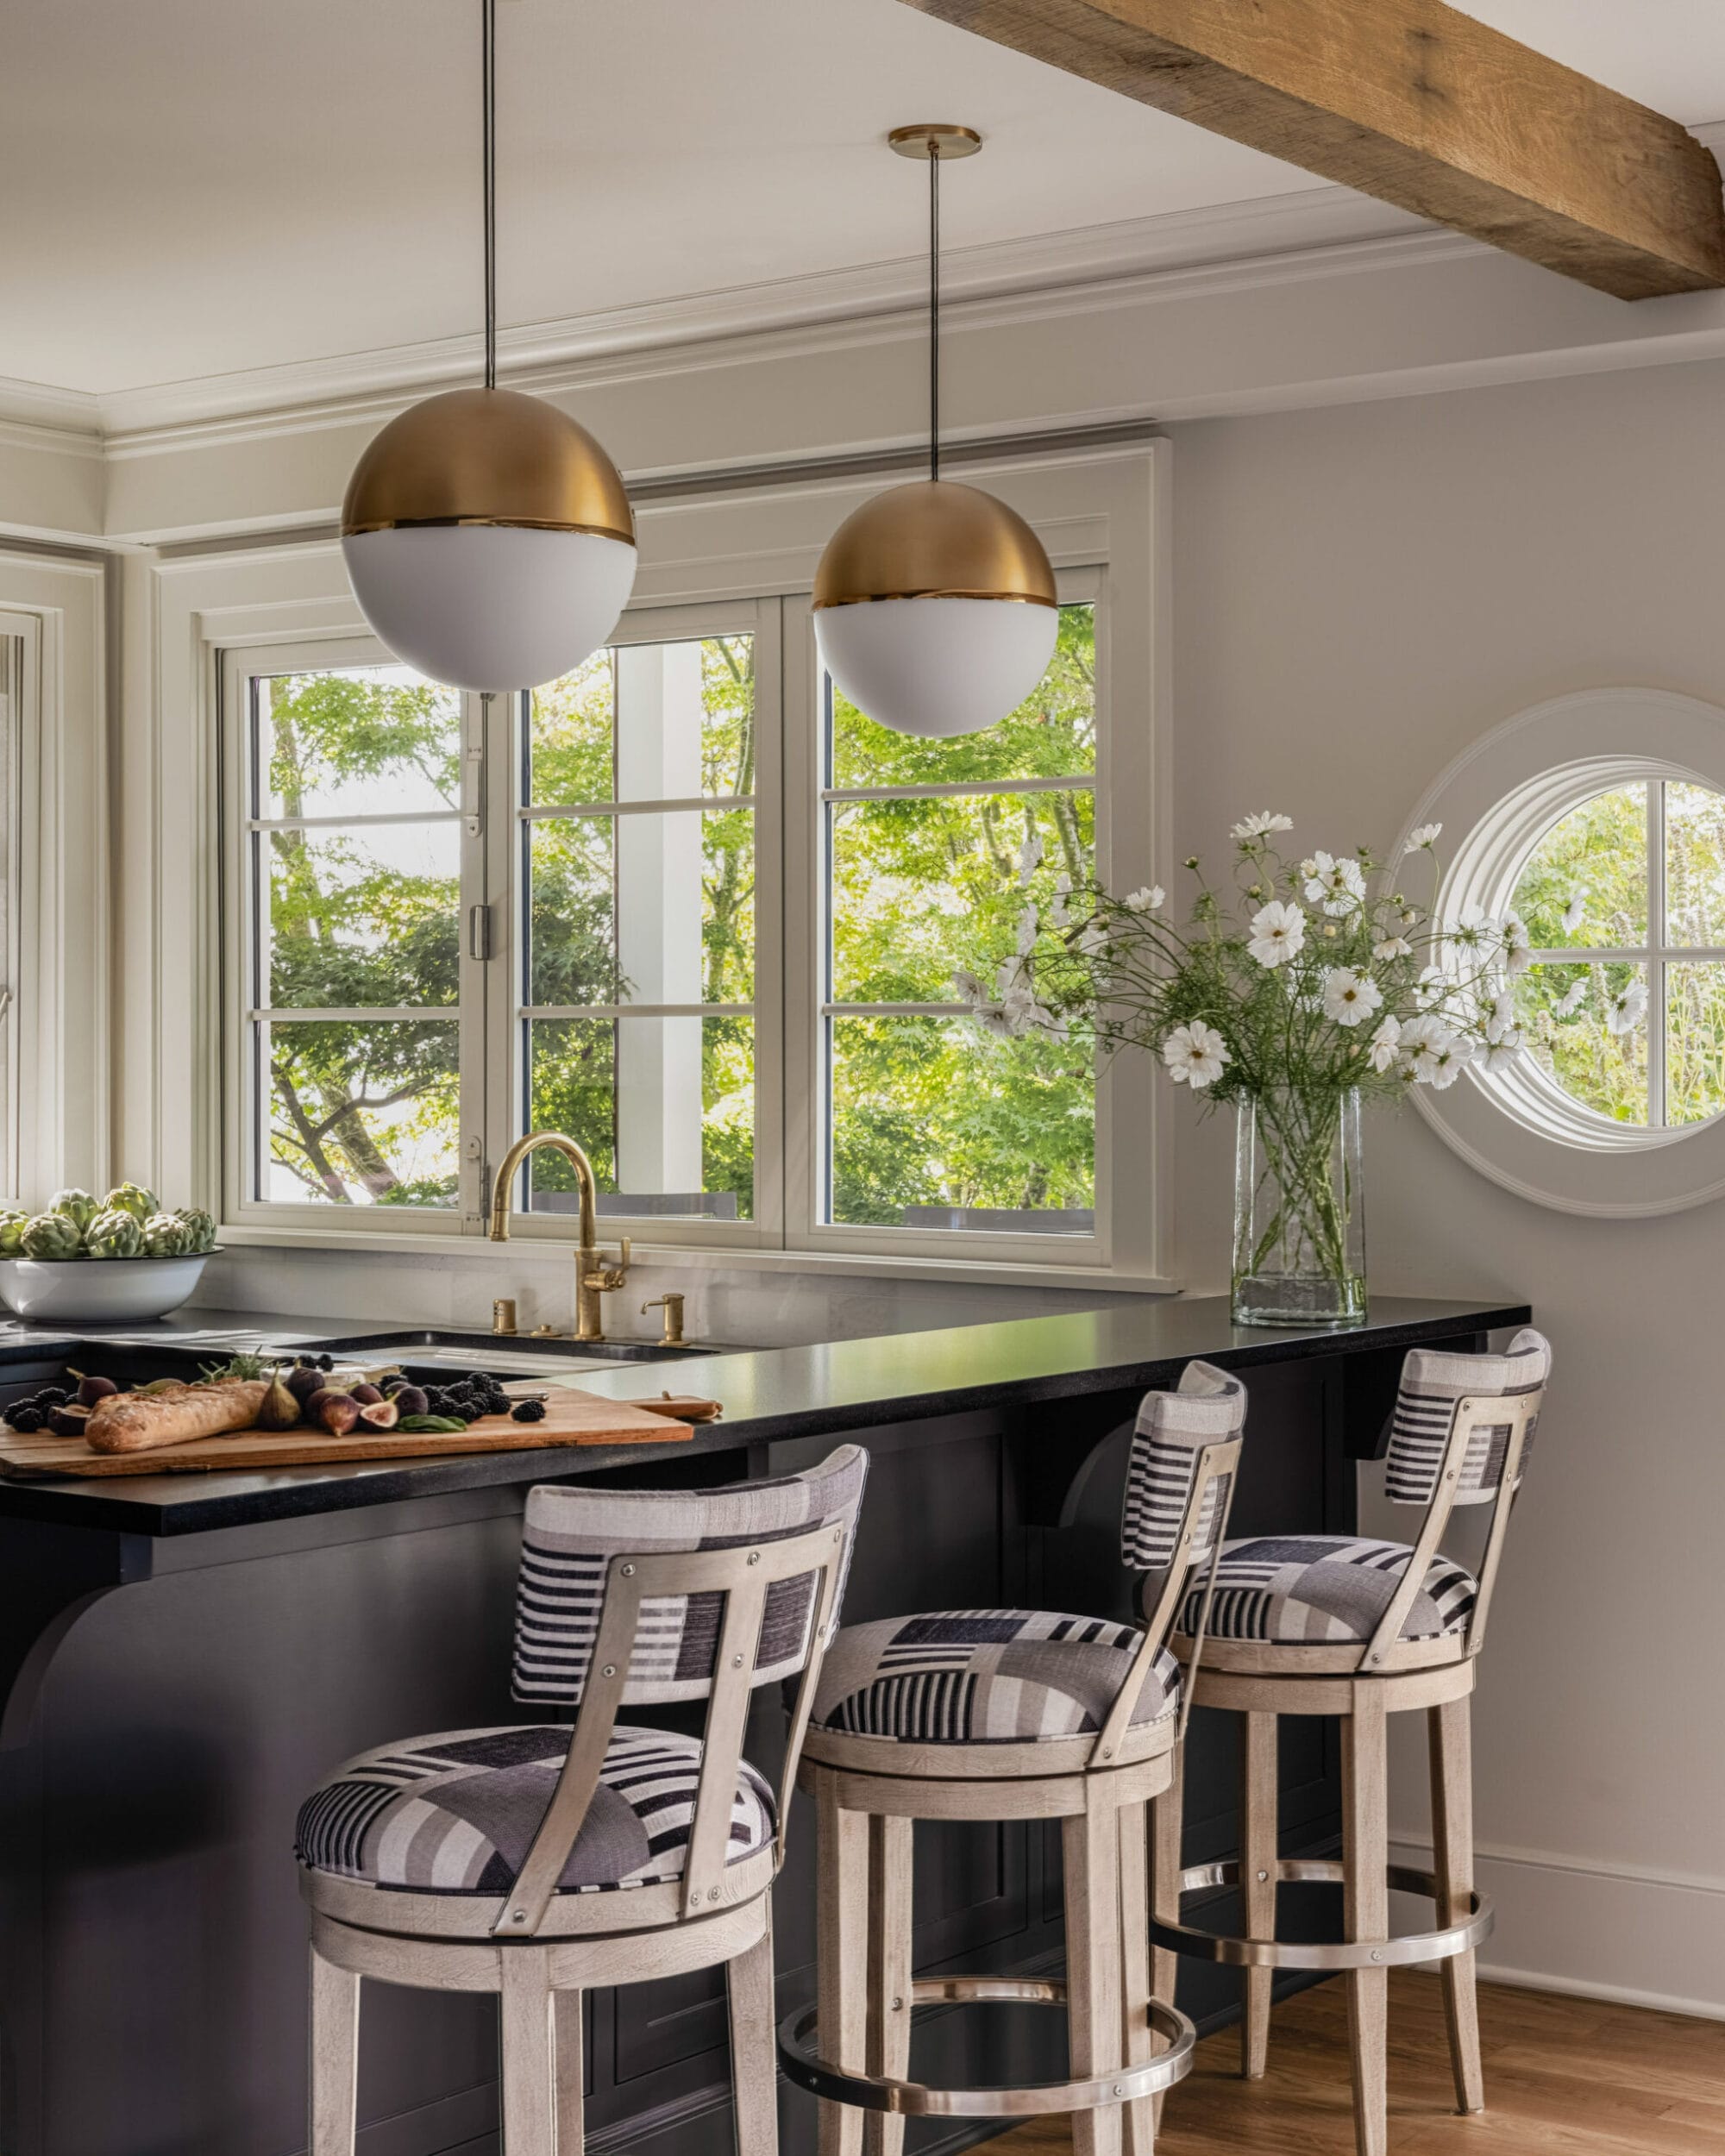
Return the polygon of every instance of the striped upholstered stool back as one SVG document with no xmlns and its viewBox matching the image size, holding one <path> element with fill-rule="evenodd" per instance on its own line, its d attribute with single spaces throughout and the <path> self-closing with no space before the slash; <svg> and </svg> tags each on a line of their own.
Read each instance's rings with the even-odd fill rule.
<svg viewBox="0 0 1725 2156">
<path fill-rule="evenodd" d="M 1552 1361 L 1550 1344 L 1538 1331 L 1524 1327 L 1513 1337 L 1506 1353 L 1482 1355 L 1417 1349 L 1409 1351 L 1404 1362 L 1387 1456 L 1386 1493 L 1395 1502 L 1428 1506 L 1438 1493 L 1439 1480 L 1460 1399 L 1517 1398 L 1541 1391 L 1549 1378 Z M 1473 1429 L 1453 1495 L 1453 1503 L 1464 1506 L 1490 1502 L 1498 1492 L 1511 1426 L 1507 1422 Z M 1521 1473 L 1537 1426 L 1537 1416 L 1528 1425 L 1521 1445 Z"/>
<path fill-rule="evenodd" d="M 844 1532 L 844 1570 L 866 1476 L 868 1454 L 856 1445 L 844 1445 L 816 1468 L 775 1479 L 704 1490 L 612 1490 L 577 1486 L 536 1486 L 529 1493 L 518 1585 L 513 1690 L 518 1700 L 580 1704 L 586 1687 L 610 1565 L 620 1554 L 639 1557 L 764 1545 L 828 1526 Z M 637 1706 L 702 1699 L 711 1691 L 725 1597 L 714 1591 L 654 1596 L 643 1601 L 620 1705 Z M 756 1686 L 798 1675 L 807 1659 L 817 1579 L 807 1573 L 770 1583 L 751 1678 Z M 828 1628 L 837 1627 L 842 1571 Z"/>
<path fill-rule="evenodd" d="M 1122 1562 L 1130 1569 L 1161 1573 L 1173 1562 L 1202 1449 L 1239 1437 L 1244 1427 L 1248 1397 L 1241 1380 L 1206 1362 L 1194 1361 L 1184 1367 L 1176 1390 L 1149 1392 L 1141 1403 L 1129 1462 L 1121 1523 Z M 1195 1566 L 1209 1561 L 1220 1532 L 1225 1532 L 1233 1476 L 1225 1474 L 1210 1480 L 1199 1508 L 1188 1561 Z"/>
</svg>

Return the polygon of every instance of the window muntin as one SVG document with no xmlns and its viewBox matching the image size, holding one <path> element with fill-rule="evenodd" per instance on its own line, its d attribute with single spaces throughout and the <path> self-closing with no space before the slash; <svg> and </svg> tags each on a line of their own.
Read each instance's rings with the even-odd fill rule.
<svg viewBox="0 0 1725 2156">
<path fill-rule="evenodd" d="M 246 993 L 254 1093 L 253 1197 L 268 1203 L 454 1207 L 459 1194 L 462 699 L 388 664 L 256 675 L 251 683 L 248 717 L 250 809 L 244 836 L 250 934 Z"/>
<path fill-rule="evenodd" d="M 1695 782 L 1651 775 L 1591 793 L 1566 810 L 1534 845 L 1517 878 L 1512 904 L 1528 926 L 1535 961 L 1517 984 L 1517 1006 L 1533 1057 L 1557 1087 L 1584 1109 L 1615 1124 L 1654 1131 L 1708 1121 L 1725 1106 L 1725 795 Z"/>
<path fill-rule="evenodd" d="M 1094 874 L 1096 751 L 1095 607 L 1088 602 L 1063 605 L 1057 652 L 1040 688 L 995 730 L 942 741 L 905 736 L 872 724 L 823 679 L 821 1100 L 822 1164 L 819 1219 L 829 1226 L 1095 1235 L 1095 1055 L 1088 1038 L 998 1040 L 977 1028 L 951 991 L 951 969 L 1008 942 L 1026 899 L 1051 906 L 1060 874 L 1080 885 Z"/>
<path fill-rule="evenodd" d="M 526 699 L 521 835 L 520 1102 L 524 1127 L 558 1128 L 580 1141 L 593 1161 L 605 1213 L 628 1218 L 751 1220 L 754 1217 L 756 635 L 748 631 L 617 646 Z M 525 1164 L 520 1200 L 527 1211 L 563 1212 L 574 1204 L 573 1175 L 566 1161 L 547 1151 Z"/>
</svg>

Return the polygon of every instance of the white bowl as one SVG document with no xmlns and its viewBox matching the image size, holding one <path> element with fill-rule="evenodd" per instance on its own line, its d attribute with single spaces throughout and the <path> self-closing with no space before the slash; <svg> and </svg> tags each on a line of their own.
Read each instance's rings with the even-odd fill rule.
<svg viewBox="0 0 1725 2156">
<path fill-rule="evenodd" d="M 23 1257 L 0 1259 L 0 1296 L 16 1315 L 32 1322 L 89 1323 L 116 1319 L 147 1319 L 163 1316 L 183 1305 L 196 1288 L 211 1250 L 182 1257 L 44 1261 Z"/>
</svg>

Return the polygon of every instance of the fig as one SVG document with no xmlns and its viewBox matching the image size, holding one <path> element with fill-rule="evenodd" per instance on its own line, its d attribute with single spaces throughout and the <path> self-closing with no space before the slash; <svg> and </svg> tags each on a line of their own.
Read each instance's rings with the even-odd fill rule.
<svg viewBox="0 0 1725 2156">
<path fill-rule="evenodd" d="M 358 1420 L 361 1425 L 383 1431 L 392 1429 L 397 1425 L 400 1412 L 394 1401 L 380 1399 L 362 1406 L 360 1409 Z"/>
<path fill-rule="evenodd" d="M 423 1389 L 412 1384 L 404 1384 L 389 1395 L 400 1416 L 420 1415 L 429 1412 L 429 1396 Z"/>
<path fill-rule="evenodd" d="M 291 1388 L 278 1367 L 273 1376 L 269 1386 L 256 1412 L 254 1424 L 259 1429 L 274 1432 L 291 1429 L 300 1420 L 301 1401 Z"/>
<path fill-rule="evenodd" d="M 283 1381 L 286 1388 L 303 1407 L 316 1394 L 324 1389 L 323 1374 L 313 1366 L 301 1365 L 288 1372 Z"/>
<path fill-rule="evenodd" d="M 362 1382 L 351 1388 L 349 1396 L 364 1406 L 371 1406 L 381 1402 L 385 1396 L 380 1388 L 368 1382 Z"/>
<path fill-rule="evenodd" d="M 57 1437 L 78 1437 L 84 1434 L 91 1410 L 74 1407 L 61 1406 L 51 1410 L 48 1418 L 48 1426 Z"/>
<path fill-rule="evenodd" d="M 363 1411 L 361 1405 L 346 1394 L 327 1391 L 319 1396 L 314 1419 L 331 1435 L 339 1437 L 348 1434 L 359 1420 Z"/>
<path fill-rule="evenodd" d="M 69 1372 L 78 1378 L 76 1397 L 78 1403 L 85 1407 L 93 1407 L 97 1402 L 118 1392 L 119 1388 L 115 1382 L 104 1376 Z"/>
</svg>

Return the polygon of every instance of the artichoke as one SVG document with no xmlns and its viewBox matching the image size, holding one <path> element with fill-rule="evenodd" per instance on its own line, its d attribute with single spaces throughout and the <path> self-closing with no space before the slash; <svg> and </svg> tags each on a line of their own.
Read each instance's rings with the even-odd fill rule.
<svg viewBox="0 0 1725 2156">
<path fill-rule="evenodd" d="M 129 1180 L 110 1191 L 103 1203 L 104 1211 L 121 1211 L 129 1213 L 142 1225 L 157 1211 L 157 1201 L 154 1193 Z"/>
<path fill-rule="evenodd" d="M 97 1259 L 132 1258 L 141 1255 L 143 1245 L 142 1232 L 137 1219 L 129 1211 L 113 1207 L 99 1213 L 89 1226 L 85 1243 L 90 1257 Z"/>
<path fill-rule="evenodd" d="M 19 1241 L 23 1255 L 37 1260 L 67 1260 L 79 1256 L 83 1239 L 78 1225 L 66 1214 L 52 1210 L 27 1221 Z"/>
<path fill-rule="evenodd" d="M 213 1250 L 216 1238 L 216 1225 L 212 1215 L 206 1211 L 193 1207 L 178 1208 L 174 1216 L 189 1230 L 191 1239 L 188 1249 L 194 1254 Z"/>
<path fill-rule="evenodd" d="M 145 1252 L 151 1257 L 172 1257 L 190 1254 L 193 1249 L 192 1231 L 177 1214 L 158 1212 L 143 1223 L 142 1236 Z"/>
<path fill-rule="evenodd" d="M 91 1193 L 73 1187 L 58 1191 L 50 1200 L 48 1213 L 71 1220 L 81 1234 L 102 1208 Z"/>
<path fill-rule="evenodd" d="M 20 1251 L 23 1230 L 28 1223 L 28 1216 L 20 1212 L 9 1209 L 0 1214 L 0 1257 L 16 1257 Z"/>
</svg>

